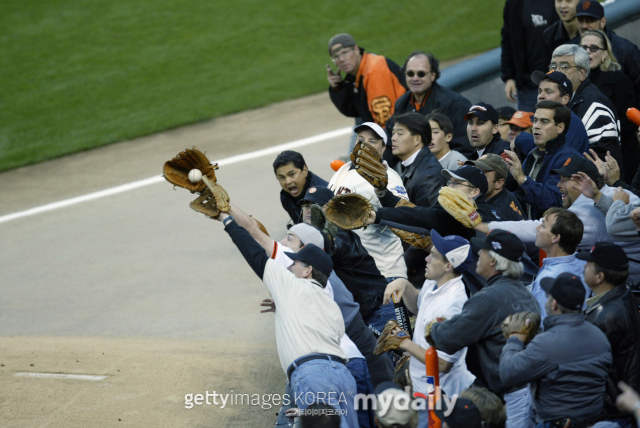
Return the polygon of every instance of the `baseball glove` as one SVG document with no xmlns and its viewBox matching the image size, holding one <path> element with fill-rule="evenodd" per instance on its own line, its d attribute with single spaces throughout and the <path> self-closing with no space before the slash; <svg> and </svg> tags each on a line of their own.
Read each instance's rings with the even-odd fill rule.
<svg viewBox="0 0 640 428">
<path fill-rule="evenodd" d="M 430 346 L 437 349 L 437 347 L 431 336 L 431 332 L 432 326 L 436 323 L 438 323 L 446 320 L 446 318 L 441 317 L 437 317 L 428 323 L 425 328 L 425 338 L 427 342 L 428 342 Z"/>
<path fill-rule="evenodd" d="M 390 322 L 388 322 L 383 332 L 378 339 L 376 346 L 373 353 L 376 355 L 381 355 L 386 352 L 390 350 L 394 350 L 398 349 L 402 341 L 411 339 L 410 335 L 406 331 L 402 330 L 398 331 L 395 333 L 391 333 L 391 328 L 385 336 L 385 331 Z"/>
<path fill-rule="evenodd" d="M 381 190 L 386 189 L 388 182 L 387 169 L 377 151 L 373 147 L 366 143 L 358 142 L 350 155 L 350 158 L 354 165 L 357 172 L 376 189 Z"/>
<path fill-rule="evenodd" d="M 473 228 L 482 222 L 482 219 L 480 215 L 477 211 L 477 205 L 467 194 L 459 190 L 448 187 L 442 187 L 440 190 L 438 200 L 439 204 L 454 218 L 468 228 Z"/>
<path fill-rule="evenodd" d="M 394 382 L 402 387 L 410 385 L 411 381 L 410 376 L 406 376 L 409 372 L 410 357 L 411 357 L 410 353 L 404 352 L 402 356 L 396 363 L 394 377 Z"/>
<path fill-rule="evenodd" d="M 225 189 L 217 183 L 209 181 L 209 180 L 204 174 L 202 179 L 205 184 L 205 189 L 200 196 L 190 203 L 191 208 L 196 211 L 202 213 L 211 218 L 217 218 L 222 211 L 228 213 L 230 209 L 229 201 L 229 197 Z"/>
<path fill-rule="evenodd" d="M 424 249 L 430 246 L 432 243 L 430 236 L 414 233 L 398 229 L 392 228 L 391 227 L 391 231 L 403 241 L 419 249 Z M 404 199 L 400 198 L 399 202 L 396 205 L 396 207 L 415 207 L 416 205 Z"/>
<path fill-rule="evenodd" d="M 369 201 L 362 196 L 354 193 L 345 193 L 347 194 L 337 195 L 328 202 L 325 212 L 327 219 L 333 224 L 342 229 L 347 230 L 362 228 L 367 226 L 367 221 L 373 208 Z"/>
<path fill-rule="evenodd" d="M 208 178 L 210 182 L 216 183 L 215 169 L 218 169 L 217 163 L 212 165 L 204 153 L 194 147 L 181 152 L 175 157 L 164 164 L 163 169 L 163 175 L 165 179 L 175 186 L 183 187 L 193 193 L 197 192 L 202 193 L 207 187 L 204 180 L 197 183 L 192 183 L 187 176 L 192 169 L 196 169 L 200 170 L 203 176 Z"/>
<path fill-rule="evenodd" d="M 253 218 L 253 219 L 256 223 L 258 227 L 265 235 L 269 236 L 269 234 L 264 225 L 259 221 L 257 219 Z M 250 217 L 252 217 L 251 215 Z"/>
<path fill-rule="evenodd" d="M 316 204 L 313 204 L 310 209 L 311 213 L 311 225 L 317 228 L 323 235 L 327 239 L 332 242 L 337 234 L 337 227 L 328 220 L 325 213 L 320 205 Z"/>
<path fill-rule="evenodd" d="M 517 333 L 525 335 L 525 344 L 529 343 L 536 335 L 540 326 L 541 321 L 541 317 L 539 313 L 527 312 L 520 312 L 506 317 L 502 324 L 502 331 L 505 338 L 509 338 L 512 333 Z M 530 324 L 525 323 L 528 319 Z"/>
</svg>

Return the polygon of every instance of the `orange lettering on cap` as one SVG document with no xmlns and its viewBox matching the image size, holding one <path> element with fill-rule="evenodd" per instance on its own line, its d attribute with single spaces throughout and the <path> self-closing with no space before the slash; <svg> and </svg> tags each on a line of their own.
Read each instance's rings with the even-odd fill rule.
<svg viewBox="0 0 640 428">
<path fill-rule="evenodd" d="M 569 165 L 571 161 L 571 158 L 568 158 L 564 164 L 563 163 L 563 167 Z"/>
<path fill-rule="evenodd" d="M 590 1 L 587 1 L 583 2 L 583 10 L 585 10 L 589 9 L 591 1 L 590 3 Z"/>
</svg>

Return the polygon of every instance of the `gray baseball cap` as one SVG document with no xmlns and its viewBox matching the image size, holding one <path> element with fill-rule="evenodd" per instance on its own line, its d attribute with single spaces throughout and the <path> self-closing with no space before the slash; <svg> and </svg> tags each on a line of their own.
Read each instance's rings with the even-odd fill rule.
<svg viewBox="0 0 640 428">
<path fill-rule="evenodd" d="M 329 53 L 331 56 L 331 48 L 337 44 L 341 44 L 343 48 L 344 47 L 349 47 L 356 46 L 356 43 L 354 39 L 350 34 L 346 33 L 342 33 L 334 36 L 329 40 L 328 47 Z"/>
<path fill-rule="evenodd" d="M 470 160 L 465 162 L 465 164 L 473 165 L 480 169 L 484 171 L 495 171 L 498 179 L 502 178 L 506 179 L 508 175 L 508 167 L 505 161 L 500 155 L 491 153 L 487 153 L 477 160 Z"/>
</svg>

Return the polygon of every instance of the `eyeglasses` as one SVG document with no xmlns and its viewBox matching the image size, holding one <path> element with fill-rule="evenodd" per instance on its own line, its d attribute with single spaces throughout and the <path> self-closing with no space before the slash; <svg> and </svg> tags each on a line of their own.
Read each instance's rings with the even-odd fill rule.
<svg viewBox="0 0 640 428">
<path fill-rule="evenodd" d="M 413 71 L 410 70 L 406 72 L 406 75 L 411 78 L 415 75 L 417 74 L 418 77 L 421 78 L 425 77 L 428 74 L 433 72 L 431 71 L 418 71 L 417 73 Z"/>
<path fill-rule="evenodd" d="M 586 51 L 588 51 L 594 53 L 598 51 L 599 50 L 605 50 L 605 48 L 602 48 L 596 45 L 591 45 L 589 46 L 585 45 L 581 45 L 582 48 Z"/>
<path fill-rule="evenodd" d="M 335 63 L 337 61 L 346 58 L 346 56 L 354 49 L 352 48 L 344 48 L 343 50 L 338 53 L 337 53 L 331 57 L 333 62 Z"/>
<path fill-rule="evenodd" d="M 477 187 L 470 185 L 466 184 L 459 181 L 454 181 L 453 179 L 449 179 L 447 183 L 447 186 L 450 187 L 453 185 L 454 186 L 464 186 L 474 189 Z"/>
<path fill-rule="evenodd" d="M 568 64 L 564 63 L 559 66 L 554 63 L 553 63 L 548 66 L 549 71 L 554 71 L 558 70 L 558 67 L 562 72 L 567 71 L 572 68 L 579 68 L 575 65 L 571 66 Z"/>
</svg>

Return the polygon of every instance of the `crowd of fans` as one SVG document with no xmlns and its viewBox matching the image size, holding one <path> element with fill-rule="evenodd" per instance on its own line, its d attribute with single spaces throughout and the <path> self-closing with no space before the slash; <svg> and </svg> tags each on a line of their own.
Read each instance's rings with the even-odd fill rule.
<svg viewBox="0 0 640 428">
<path fill-rule="evenodd" d="M 506 0 L 502 33 L 502 75 L 507 100 L 517 103 L 517 110 L 469 100 L 438 84 L 440 61 L 428 52 L 415 51 L 401 64 L 365 51 L 349 34 L 338 34 L 330 39 L 327 50 L 336 68 L 326 65 L 330 99 L 342 114 L 357 119 L 350 151 L 367 144 L 383 161 L 387 180 L 379 186 L 361 176 L 354 162 L 347 162 L 327 181 L 309 170 L 301 153 L 286 151 L 277 156 L 273 165 L 290 228 L 279 243 L 268 236 L 236 204 L 219 218 L 248 262 L 268 287 L 272 298 L 263 302 L 267 312 L 275 312 L 278 349 L 291 401 L 281 409 L 276 426 L 351 427 L 428 427 L 430 418 L 439 417 L 445 427 L 636 427 L 640 412 L 640 324 L 634 292 L 640 283 L 640 128 L 626 118 L 626 109 L 640 105 L 640 50 L 607 28 L 603 5 L 596 1 L 558 0 Z M 326 221 L 325 210 L 335 194 L 356 193 L 368 199 L 373 207 L 366 228 L 342 231 Z M 475 203 L 481 221 L 468 228 L 439 204 L 441 189 L 448 187 L 462 192 Z M 436 387 L 426 373 L 425 354 L 429 348 L 436 348 L 441 399 L 449 407 L 431 413 L 426 398 Z M 528 333 L 502 330 L 504 319 L 525 312 Z M 430 245 L 407 244 L 399 230 L 430 238 Z M 394 337 L 392 349 L 378 356 L 376 341 L 378 336 Z M 357 398 L 377 396 L 377 406 Z"/>
</svg>

